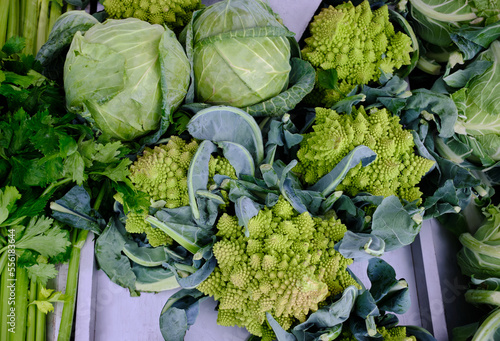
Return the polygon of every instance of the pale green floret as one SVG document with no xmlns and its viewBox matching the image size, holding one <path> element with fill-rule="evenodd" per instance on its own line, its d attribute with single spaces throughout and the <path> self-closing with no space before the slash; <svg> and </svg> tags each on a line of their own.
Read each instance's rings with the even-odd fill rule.
<svg viewBox="0 0 500 341">
<path fill-rule="evenodd" d="M 158 145 L 153 148 L 146 147 L 142 154 L 130 167 L 130 173 L 129 177 L 136 190 L 146 193 L 151 203 L 158 202 L 164 202 L 164 208 L 174 208 L 189 205 L 189 201 L 187 181 L 187 175 L 190 164 L 198 148 L 198 142 L 194 139 L 188 142 L 177 136 L 171 136 L 167 144 Z M 144 207 L 142 212 L 128 212 L 125 228 L 129 233 L 146 233 L 150 244 L 154 246 L 171 244 L 172 240 L 166 233 L 159 229 L 153 227 L 145 221 L 149 207 Z M 209 176 L 210 180 L 216 174 L 226 175 L 236 179 L 235 171 L 227 159 L 219 156 L 211 156 L 209 163 Z M 236 223 L 236 227 L 226 226 L 227 234 L 236 233 L 230 229 L 239 231 L 239 227 Z M 224 225 L 221 221 L 221 231 L 224 231 Z M 119 202 L 121 197 L 115 196 Z"/>
<path fill-rule="evenodd" d="M 165 25 L 173 30 L 186 26 L 191 19 L 192 13 L 202 7 L 201 0 L 105 0 L 103 5 L 106 12 L 110 18 L 119 19 L 133 17 L 149 22 L 153 24 Z"/>
<path fill-rule="evenodd" d="M 237 179 L 236 173 L 234 168 L 227 159 L 219 155 L 211 156 L 209 162 L 209 179 L 213 179 L 216 174 L 223 175 L 227 176 L 233 179 Z"/>
<path fill-rule="evenodd" d="M 174 208 L 187 205 L 189 204 L 187 185 L 187 173 L 191 160 L 195 153 L 198 147 L 198 143 L 194 140 L 188 143 L 182 139 L 176 136 L 172 136 L 167 144 L 155 146 L 154 148 L 146 147 L 143 153 L 130 167 L 130 173 L 129 177 L 136 190 L 147 193 L 151 202 L 164 201 L 167 208 Z M 151 246 L 155 247 L 163 245 L 170 245 L 173 241 L 166 233 L 159 229 L 153 227 L 144 220 L 148 214 L 149 207 L 144 207 L 142 212 L 128 212 L 125 228 L 129 233 L 145 233 Z M 119 196 L 115 197 L 120 200 Z"/>
<path fill-rule="evenodd" d="M 314 104 L 329 107 L 341 99 L 357 85 L 363 85 L 378 80 L 383 72 L 392 73 L 403 66 L 410 64 L 413 50 L 411 38 L 402 32 L 395 32 L 392 24 L 389 20 L 388 6 L 385 5 L 372 12 L 369 2 L 366 0 L 356 7 L 350 2 L 333 7 L 323 8 L 319 14 L 315 16 L 309 27 L 311 36 L 305 39 L 306 45 L 302 51 L 303 58 L 311 63 L 318 70 L 336 69 L 338 78 L 338 89 L 323 89 L 318 84 L 307 100 Z"/>
<path fill-rule="evenodd" d="M 173 242 L 172 238 L 170 237 L 160 229 L 152 227 L 150 223 L 146 222 L 145 220 L 148 215 L 147 212 L 142 213 L 134 212 L 128 212 L 125 227 L 129 233 L 136 233 L 138 234 L 145 233 L 149 242 L 151 246 L 155 247 L 165 245 L 171 245 Z"/>
<path fill-rule="evenodd" d="M 144 150 L 143 155 L 138 157 L 136 161 L 130 166 L 130 179 L 137 190 L 147 193 L 153 202 L 163 200 L 166 202 L 165 207 L 172 208 L 188 205 L 189 199 L 187 189 L 187 173 L 190 162 L 199 144 L 194 140 L 188 143 L 179 137 L 173 135 L 166 145 L 160 145 L 156 146 L 152 149 L 148 147 Z"/>
<path fill-rule="evenodd" d="M 346 269 L 352 263 L 352 259 L 346 259 L 334 249 L 334 244 L 342 238 L 347 229 L 341 222 L 332 217 L 326 220 L 314 218 L 307 212 L 298 214 L 284 198 L 280 198 L 277 204 L 271 208 L 264 208 L 248 222 L 249 236 L 245 237 L 245 228 L 238 225 L 238 217 L 223 214 L 217 224 L 219 240 L 213 245 L 213 251 L 218 263 L 212 274 L 196 288 L 202 292 L 213 297 L 220 302 L 218 309 L 218 324 L 226 326 L 243 326 L 252 334 L 259 336 L 266 340 L 273 340 L 274 336 L 266 321 L 266 312 L 271 313 L 284 329 L 289 329 L 293 324 L 304 320 L 309 312 L 317 310 L 319 305 L 329 296 L 339 294 L 349 285 L 359 286 Z"/>
<path fill-rule="evenodd" d="M 390 341 L 417 341 L 416 336 L 406 336 L 406 327 L 402 326 L 395 326 L 397 327 L 385 328 L 386 327 L 377 328 L 377 332 L 383 336 L 379 340 Z M 335 340 L 340 341 L 357 341 L 357 339 L 352 333 L 349 329 L 347 329 L 342 331 L 341 335 Z"/>
<path fill-rule="evenodd" d="M 382 336 L 384 341 L 417 341 L 416 337 L 414 336 L 407 336 L 406 333 L 406 327 L 402 326 L 395 326 L 397 327 L 387 328 L 383 327 L 381 328 L 377 328 L 377 330 Z"/>
<path fill-rule="evenodd" d="M 360 145 L 365 145 L 374 151 L 377 155 L 376 159 L 366 167 L 362 167 L 361 163 L 349 171 L 337 189 L 352 195 L 362 192 L 368 192 L 374 195 L 388 196 L 395 195 L 410 202 L 416 200 L 420 203 L 422 194 L 417 186 L 421 179 L 430 169 L 435 162 L 415 154 L 413 137 L 410 131 L 404 130 L 399 121 L 399 117 L 391 115 L 387 109 L 372 108 L 367 114 L 362 106 L 358 109 L 354 108 L 352 114 L 339 114 L 333 110 L 324 108 L 316 108 L 316 118 L 312 132 L 305 134 L 297 154 L 299 163 L 294 169 L 307 184 L 314 184 L 322 177 L 331 171 L 351 150 Z"/>
</svg>

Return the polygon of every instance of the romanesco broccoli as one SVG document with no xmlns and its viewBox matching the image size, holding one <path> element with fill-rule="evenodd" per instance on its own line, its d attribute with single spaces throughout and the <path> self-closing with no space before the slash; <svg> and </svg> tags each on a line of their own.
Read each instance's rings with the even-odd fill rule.
<svg viewBox="0 0 500 341">
<path fill-rule="evenodd" d="M 187 174 L 191 161 L 199 146 L 196 140 L 188 142 L 177 136 L 171 136 L 167 144 L 158 145 L 153 148 L 146 147 L 143 153 L 130 167 L 130 173 L 129 177 L 136 190 L 146 193 L 151 203 L 161 203 L 167 208 L 174 208 L 189 205 L 189 200 L 187 180 Z M 128 212 L 125 227 L 129 233 L 146 233 L 149 242 L 153 247 L 172 244 L 172 240 L 166 233 L 159 229 L 153 227 L 145 221 L 149 212 L 149 207 L 145 207 L 140 211 L 134 211 Z M 216 174 L 226 175 L 236 179 L 235 170 L 225 158 L 218 156 L 211 156 L 209 163 L 209 175 L 210 179 Z M 115 197 L 120 200 L 119 196 Z"/>
<path fill-rule="evenodd" d="M 387 109 L 372 108 L 368 114 L 362 106 L 353 110 L 352 114 L 339 114 L 333 110 L 324 108 L 316 108 L 316 119 L 314 123 L 312 132 L 305 134 L 297 154 L 299 163 L 294 169 L 307 184 L 314 184 L 323 176 L 332 170 L 351 150 L 360 145 L 365 145 L 374 151 L 377 155 L 376 160 L 367 166 L 362 168 L 361 163 L 349 171 L 342 182 L 337 188 L 351 195 L 355 195 L 360 192 L 368 192 L 374 195 L 388 196 L 395 195 L 404 200 L 421 202 L 421 191 L 416 186 L 433 165 L 433 161 L 422 157 L 415 154 L 413 137 L 410 131 L 404 129 L 399 122 L 399 117 L 391 115 Z"/>
<path fill-rule="evenodd" d="M 356 7 L 350 2 L 333 7 L 323 8 L 319 14 L 315 16 L 309 27 L 311 36 L 305 39 L 306 44 L 302 51 L 303 59 L 307 60 L 318 70 L 336 69 L 339 84 L 337 89 L 325 89 L 318 85 L 308 98 L 313 104 L 329 107 L 341 99 L 357 85 L 363 85 L 379 79 L 382 72 L 391 73 L 404 65 L 410 64 L 410 54 L 413 50 L 411 38 L 402 32 L 395 32 L 393 25 L 389 20 L 388 6 L 385 5 L 372 12 L 369 1 L 366 0 Z"/>
<path fill-rule="evenodd" d="M 219 240 L 214 244 L 213 251 L 218 263 L 217 267 L 209 277 L 196 288 L 202 292 L 213 297 L 220 302 L 218 309 L 218 324 L 226 326 L 244 326 L 251 334 L 263 337 L 263 340 L 272 340 L 274 336 L 266 321 L 266 312 L 271 313 L 284 329 L 289 329 L 295 321 L 304 321 L 308 312 L 317 310 L 322 301 L 329 296 L 339 294 L 350 285 L 359 286 L 346 269 L 353 260 L 345 258 L 333 248 L 335 243 L 341 239 L 346 231 L 346 227 L 334 217 L 324 220 L 306 213 L 298 214 L 284 198 L 280 197 L 278 203 L 271 208 L 264 208 L 248 222 L 249 237 L 245 237 L 245 228 L 238 225 L 238 219 L 225 213 L 220 218 L 217 224 Z"/>
<path fill-rule="evenodd" d="M 164 245 L 170 245 L 173 243 L 173 239 L 160 229 L 154 227 L 149 223 L 145 221 L 148 215 L 148 211 L 141 212 L 137 212 L 133 211 L 128 213 L 125 226 L 126 230 L 130 233 L 145 233 L 149 243 L 153 247 Z"/>
<path fill-rule="evenodd" d="M 193 12 L 201 8 L 201 0 L 105 0 L 103 4 L 105 10 L 110 18 L 119 19 L 133 17 L 155 24 L 165 25 L 173 30 L 184 27 L 191 19 Z"/>
<path fill-rule="evenodd" d="M 198 143 L 194 140 L 188 143 L 181 138 L 176 136 L 172 136 L 166 145 L 157 145 L 153 149 L 146 147 L 143 153 L 130 167 L 130 179 L 137 190 L 147 193 L 153 201 L 165 200 L 165 207 L 172 208 L 188 205 L 189 199 L 187 189 L 187 174 L 190 163 L 198 147 Z"/>
<path fill-rule="evenodd" d="M 377 331 L 382 335 L 382 339 L 386 341 L 417 341 L 417 339 L 413 336 L 407 336 L 406 333 L 406 327 L 402 326 L 395 326 L 397 327 L 385 328 L 386 327 L 377 328 Z"/>
</svg>

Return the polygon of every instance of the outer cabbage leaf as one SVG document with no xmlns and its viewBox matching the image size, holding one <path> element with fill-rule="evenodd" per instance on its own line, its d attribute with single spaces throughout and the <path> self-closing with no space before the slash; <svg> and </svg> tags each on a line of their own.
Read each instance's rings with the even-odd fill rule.
<svg viewBox="0 0 500 341">
<path fill-rule="evenodd" d="M 498 87 L 500 83 L 500 41 L 496 41 L 491 44 L 489 49 L 485 51 L 478 56 L 479 61 L 485 60 L 492 62 L 492 65 L 483 73 L 471 79 L 466 87 L 451 95 L 454 100 L 460 113 L 463 118 L 458 120 L 454 130 L 460 133 L 465 133 L 475 136 L 485 136 L 489 134 L 500 134 L 500 93 Z"/>
<path fill-rule="evenodd" d="M 433 44 L 440 46 L 449 46 L 452 42 L 450 35 L 452 31 L 457 29 L 462 25 L 468 24 L 477 19 L 478 15 L 486 14 L 491 17 L 494 14 L 495 4 L 486 4 L 492 9 L 491 13 L 488 11 L 477 14 L 477 8 L 475 8 L 475 4 L 465 0 L 410 0 L 411 6 L 411 14 L 415 22 L 415 27 L 418 35 L 423 39 Z M 497 15 L 498 13 L 498 4 L 497 6 Z"/>
<path fill-rule="evenodd" d="M 73 10 L 62 14 L 56 21 L 50 33 L 46 43 L 41 47 L 36 56 L 36 59 L 41 63 L 44 68 L 44 74 L 53 80 L 62 76 L 63 72 L 62 67 L 65 54 L 72 41 L 73 37 L 78 31 L 82 33 L 86 31 L 99 22 L 96 18 L 84 11 Z"/>
</svg>

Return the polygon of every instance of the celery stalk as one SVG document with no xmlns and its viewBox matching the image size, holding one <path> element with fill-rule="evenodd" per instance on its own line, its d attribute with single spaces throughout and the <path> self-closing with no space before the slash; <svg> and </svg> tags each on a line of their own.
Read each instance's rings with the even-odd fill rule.
<svg viewBox="0 0 500 341">
<path fill-rule="evenodd" d="M 58 336 L 58 341 L 70 341 L 74 317 L 76 298 L 78 286 L 78 275 L 81 250 L 85 243 L 89 232 L 88 230 L 81 230 L 75 229 L 72 233 L 72 239 L 73 245 L 69 262 L 66 289 L 65 294 L 70 298 L 64 303 Z M 94 210 L 98 210 L 106 192 L 108 183 L 106 181 L 101 188 L 94 204 Z"/>
<path fill-rule="evenodd" d="M 46 314 L 38 309 L 36 309 L 36 336 L 35 341 L 46 341 Z M 42 295 L 41 293 L 43 286 L 39 284 L 37 295 L 40 300 Z"/>
<path fill-rule="evenodd" d="M 9 10 L 10 0 L 0 0 L 0 47 L 1 47 L 5 44 L 7 33 L 7 29 L 9 14 Z"/>
<path fill-rule="evenodd" d="M 26 341 L 35 341 L 36 329 L 36 323 L 37 325 L 36 316 L 36 312 L 37 310 L 36 305 L 33 304 L 28 306 L 27 323 Z M 30 284 L 29 293 L 29 303 L 34 302 L 37 298 L 38 289 L 36 281 L 31 280 Z"/>
<path fill-rule="evenodd" d="M 49 21 L 47 34 L 47 38 L 54 25 L 57 19 L 61 16 L 62 12 L 62 6 L 56 1 L 52 1 L 50 4 Z"/>
<path fill-rule="evenodd" d="M 19 8 L 19 0 L 10 0 L 9 13 L 9 17 L 7 31 L 7 39 L 15 36 L 19 36 L 20 34 L 19 19 L 20 15 Z"/>
<path fill-rule="evenodd" d="M 16 267 L 16 281 L 15 300 L 16 318 L 15 333 L 10 336 L 10 341 L 25 341 L 26 332 L 28 300 L 28 294 L 29 280 L 26 269 L 18 267 Z"/>
<path fill-rule="evenodd" d="M 1 253 L 0 260 L 0 275 L 3 271 L 5 265 L 6 267 L 7 262 L 8 252 L 7 252 L 0 250 L 0 255 Z"/>
<path fill-rule="evenodd" d="M 8 300 L 9 296 L 9 290 L 8 285 L 10 284 L 8 280 L 9 279 L 8 266 L 4 266 L 3 270 L 0 273 L 0 324 L 3 328 L 0 328 L 0 340 L 9 340 L 9 330 L 8 332 L 9 327 L 7 323 L 8 321 L 8 316 L 10 309 Z M 7 252 L 2 253 L 2 258 L 7 257 Z"/>
<path fill-rule="evenodd" d="M 38 52 L 38 51 L 47 40 L 47 35 L 46 35 L 48 23 L 48 20 L 49 0 L 41 0 L 41 3 L 38 23 L 36 44 L 35 53 Z"/>
<path fill-rule="evenodd" d="M 58 341 L 69 341 L 71 336 L 74 314 L 78 284 L 78 276 L 80 257 L 81 250 L 86 240 L 89 230 L 75 230 L 73 232 L 73 238 L 75 239 L 70 256 L 65 294 L 70 298 L 64 303 L 58 336 Z"/>
<path fill-rule="evenodd" d="M 27 54 L 34 54 L 35 52 L 36 36 L 38 35 L 36 34 L 38 19 L 38 0 L 27 0 L 24 6 L 24 25 L 22 33 L 26 40 L 26 44 L 24 52 Z"/>
</svg>

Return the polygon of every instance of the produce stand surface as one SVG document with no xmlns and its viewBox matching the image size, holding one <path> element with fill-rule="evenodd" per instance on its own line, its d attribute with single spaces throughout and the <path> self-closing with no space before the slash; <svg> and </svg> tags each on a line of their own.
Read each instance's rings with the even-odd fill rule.
<svg viewBox="0 0 500 341">
<path fill-rule="evenodd" d="M 386 253 L 382 258 L 394 267 L 397 277 L 406 279 L 409 286 L 412 304 L 408 312 L 399 316 L 401 325 L 412 325 L 424 327 L 432 333 L 438 341 L 448 341 L 453 327 L 463 324 L 473 312 L 464 315 L 463 293 L 466 288 L 466 279 L 461 276 L 455 257 L 458 246 L 442 227 L 434 220 L 428 220 L 423 223 L 421 231 L 413 244 L 398 250 Z M 158 323 L 160 313 L 166 301 L 176 290 L 157 293 L 143 293 L 138 297 L 131 297 L 128 290 L 110 281 L 106 274 L 98 269 L 94 255 L 94 235 L 90 234 L 82 251 L 80 268 L 75 327 L 75 341 L 101 341 L 116 340 L 129 341 L 146 340 L 150 341 L 163 340 Z M 200 304 L 200 313 L 196 322 L 186 334 L 185 341 L 231 341 L 246 340 L 250 334 L 244 329 L 235 327 L 223 327 L 216 324 L 217 315 L 214 300 L 207 300 Z M 300 39 L 319 4 L 320 0 L 269 0 L 270 5 L 282 18 L 285 25 Z M 57 303 L 49 325 L 49 340 L 56 340 L 60 315 L 62 306 Z M 355 263 L 349 267 L 365 284 L 369 284 L 366 272 L 367 261 Z M 53 284 L 57 290 L 64 290 L 65 266 L 61 266 L 59 278 Z M 207 0 L 203 4 L 209 5 L 217 1 Z"/>
<path fill-rule="evenodd" d="M 467 315 L 457 316 L 465 310 L 456 308 L 464 303 L 459 299 L 464 290 L 464 281 L 458 272 L 444 256 L 453 245 L 447 242 L 453 239 L 443 236 L 443 228 L 433 219 L 424 222 L 420 233 L 414 243 L 409 246 L 385 254 L 382 258 L 394 267 L 397 277 L 406 279 L 409 285 L 412 307 L 404 314 L 399 316 L 401 325 L 410 325 L 421 326 L 432 332 L 438 341 L 449 341 L 448 327 L 467 319 Z M 118 334 L 123 341 L 145 340 L 158 341 L 163 340 L 158 323 L 159 315 L 166 301 L 176 290 L 154 293 L 143 293 L 138 297 L 131 297 L 128 290 L 110 281 L 106 274 L 98 269 L 93 257 L 93 244 L 91 236 L 82 250 L 82 259 L 86 259 L 81 265 L 77 305 L 75 341 L 93 341 L 114 340 Z M 200 304 L 200 313 L 196 322 L 186 334 L 185 341 L 206 340 L 233 341 L 246 340 L 249 335 L 244 328 L 217 326 L 216 321 L 217 317 L 214 300 L 207 300 Z M 369 283 L 366 273 L 367 261 L 353 263 L 350 268 L 365 284 Z"/>
</svg>

